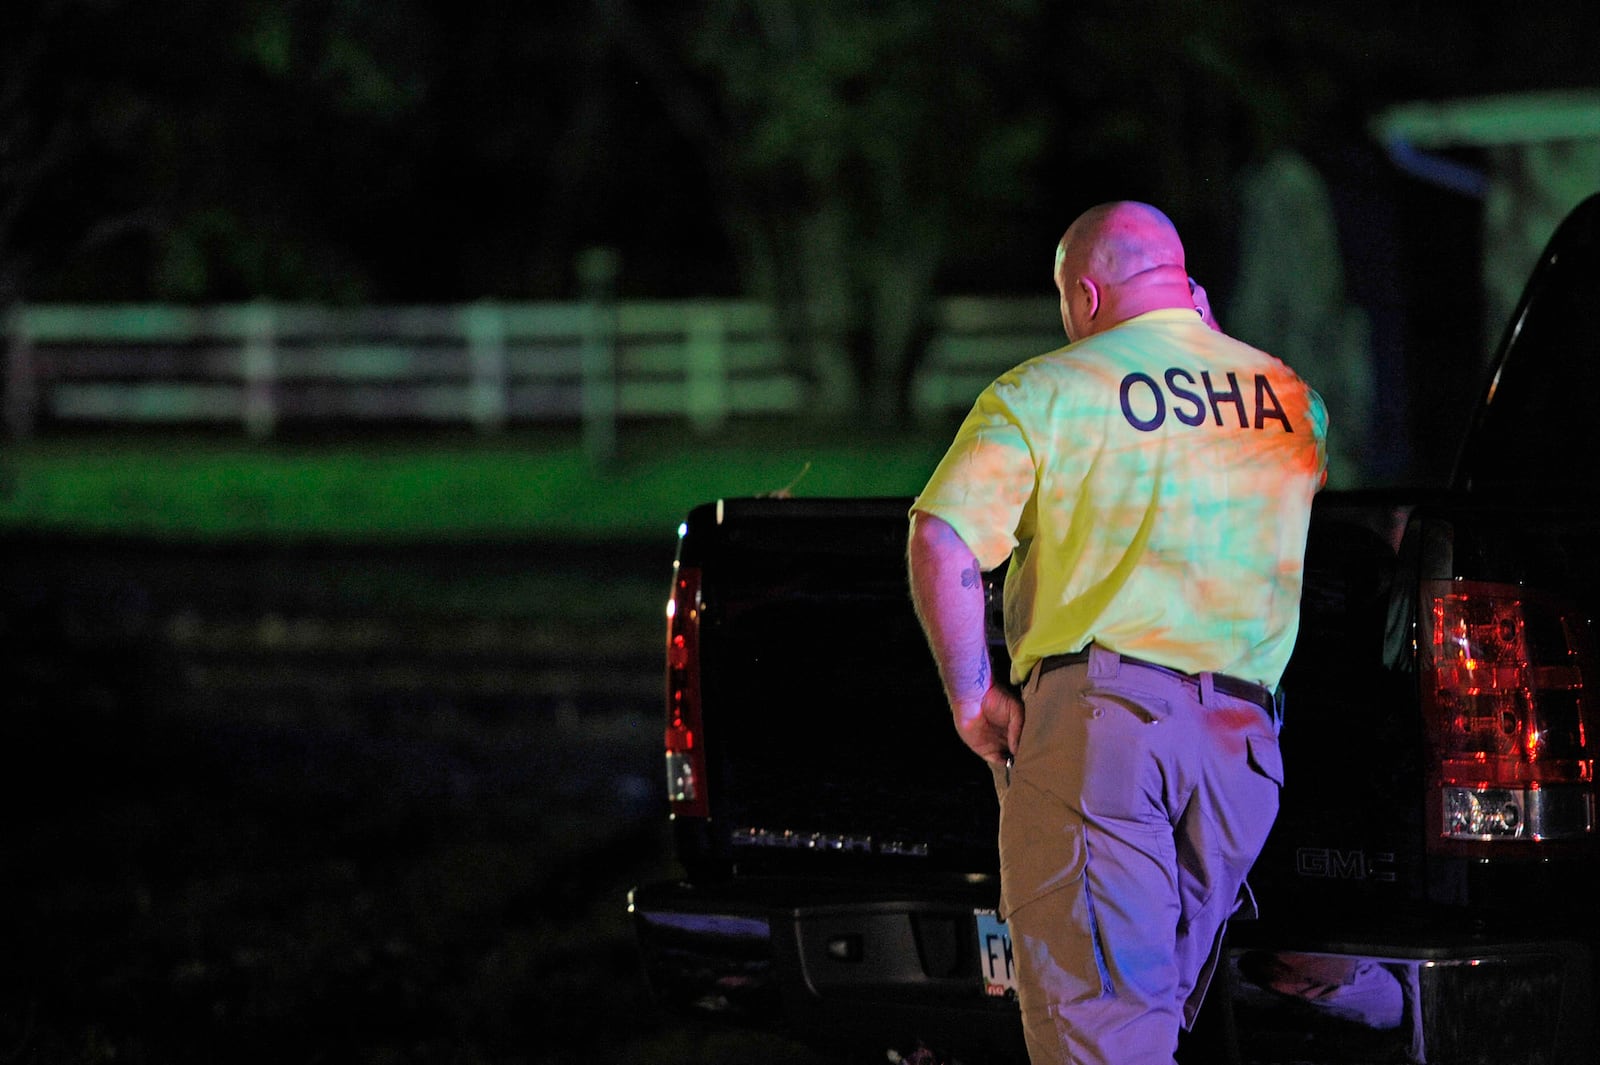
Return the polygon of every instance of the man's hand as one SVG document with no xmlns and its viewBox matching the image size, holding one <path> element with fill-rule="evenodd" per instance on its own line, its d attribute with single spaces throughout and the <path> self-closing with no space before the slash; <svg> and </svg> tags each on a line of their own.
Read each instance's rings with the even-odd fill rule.
<svg viewBox="0 0 1600 1065">
<path fill-rule="evenodd" d="M 1206 290 L 1191 276 L 1188 281 L 1195 308 L 1204 323 L 1210 328 L 1216 331 L 1221 331 L 1220 326 L 1214 316 Z"/>
<path fill-rule="evenodd" d="M 953 713 L 958 733 L 967 746 L 986 761 L 998 765 L 1004 764 L 1008 756 L 1016 754 L 1024 719 L 1024 705 L 1014 693 L 998 685 L 990 685 L 979 703 L 953 707 Z"/>
</svg>

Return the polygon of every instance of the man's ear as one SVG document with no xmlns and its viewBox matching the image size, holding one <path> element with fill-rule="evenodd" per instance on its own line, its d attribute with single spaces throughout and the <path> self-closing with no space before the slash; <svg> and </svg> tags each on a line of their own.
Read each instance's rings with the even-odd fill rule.
<svg viewBox="0 0 1600 1065">
<path fill-rule="evenodd" d="M 1087 311 L 1085 320 L 1093 320 L 1096 316 L 1100 307 L 1100 296 L 1097 284 L 1090 278 L 1082 275 L 1078 280 L 1077 284 L 1086 301 Z"/>
</svg>

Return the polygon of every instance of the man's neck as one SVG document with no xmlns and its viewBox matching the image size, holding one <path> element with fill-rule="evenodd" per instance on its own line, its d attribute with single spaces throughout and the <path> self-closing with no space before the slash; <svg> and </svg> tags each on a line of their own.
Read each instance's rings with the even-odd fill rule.
<svg viewBox="0 0 1600 1065">
<path fill-rule="evenodd" d="M 1117 324 L 1153 310 L 1166 309 L 1181 309 L 1193 311 L 1195 305 L 1188 284 L 1188 275 L 1182 266 L 1162 266 L 1130 277 L 1103 292 L 1099 317 L 1112 324 Z"/>
</svg>

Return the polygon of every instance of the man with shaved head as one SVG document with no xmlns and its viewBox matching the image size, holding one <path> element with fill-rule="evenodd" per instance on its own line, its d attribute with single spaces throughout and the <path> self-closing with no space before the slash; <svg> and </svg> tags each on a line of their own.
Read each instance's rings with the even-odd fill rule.
<svg viewBox="0 0 1600 1065">
<path fill-rule="evenodd" d="M 1069 345 L 1021 364 L 983 391 L 911 511 L 909 561 L 912 590 L 962 741 L 991 764 L 1000 801 L 1001 908 L 1013 941 L 1025 1037 L 1034 1063 L 1172 1063 L 1180 1029 L 1191 1026 L 1217 961 L 1226 919 L 1249 900 L 1245 879 L 1276 815 L 1281 782 L 1279 682 L 1295 641 L 1310 502 L 1326 479 L 1326 414 L 1321 399 L 1282 362 L 1215 329 L 1204 291 L 1188 276 L 1182 242 L 1168 216 L 1147 203 L 1119 202 L 1092 207 L 1070 225 L 1057 247 L 1054 277 Z M 1009 683 L 990 672 L 983 573 L 1003 563 Z"/>
</svg>

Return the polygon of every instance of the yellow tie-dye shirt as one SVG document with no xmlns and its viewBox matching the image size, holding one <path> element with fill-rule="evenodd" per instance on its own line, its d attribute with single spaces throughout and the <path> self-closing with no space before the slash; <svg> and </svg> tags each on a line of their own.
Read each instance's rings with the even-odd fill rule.
<svg viewBox="0 0 1600 1065">
<path fill-rule="evenodd" d="M 1003 613 L 1014 682 L 1021 683 L 1041 658 L 1079 650 L 1091 642 L 1189 672 L 1216 671 L 1277 687 L 1297 635 L 1304 551 L 1312 498 L 1326 480 L 1326 412 L 1321 398 L 1280 360 L 1206 327 L 1192 311 L 1173 309 L 1148 312 L 1104 332 L 1026 362 L 995 381 L 978 399 L 912 510 L 940 517 L 958 532 L 985 570 L 1010 558 Z"/>
</svg>

